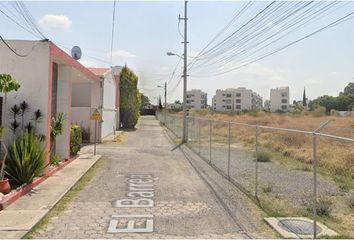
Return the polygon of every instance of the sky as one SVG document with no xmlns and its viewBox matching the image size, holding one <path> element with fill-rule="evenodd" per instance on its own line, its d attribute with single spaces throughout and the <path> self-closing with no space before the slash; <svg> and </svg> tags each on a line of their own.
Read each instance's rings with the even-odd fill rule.
<svg viewBox="0 0 354 240">
<path fill-rule="evenodd" d="M 283 86 L 290 86 L 290 100 L 301 100 L 304 86 L 309 100 L 322 95 L 337 95 L 354 77 L 354 18 L 337 26 L 313 36 L 271 56 L 224 75 L 207 77 L 200 77 L 204 73 L 208 76 L 216 69 L 202 67 L 196 73 L 192 72 L 188 79 L 188 89 L 200 89 L 208 93 L 209 105 L 216 89 L 247 87 L 260 94 L 264 100 L 269 99 L 270 89 Z M 155 103 L 159 95 L 163 96 L 163 89 L 158 87 L 168 81 L 168 102 L 182 99 L 182 83 L 177 85 L 182 64 L 178 66 L 175 76 L 171 81 L 171 75 L 180 58 L 173 56 L 167 56 L 165 52 L 183 53 L 182 38 L 178 30 L 178 16 L 184 14 L 184 3 L 180 1 L 117 1 L 113 54 L 113 65 L 126 65 L 134 70 L 139 77 L 139 89 Z M 113 1 L 90 2 L 48 1 L 24 2 L 33 16 L 34 20 L 46 37 L 68 52 L 75 45 L 80 46 L 83 53 L 81 63 L 88 67 L 110 67 L 110 59 Z M 241 9 L 245 2 L 237 1 L 189 1 L 188 6 L 188 61 L 193 61 L 193 56 L 197 55 L 216 34 L 231 20 L 235 13 Z M 347 2 L 345 6 L 337 9 L 316 22 L 310 23 L 285 39 L 283 43 L 294 40 L 322 27 L 346 14 L 354 11 L 354 2 Z M 0 13 L 0 35 L 7 39 L 38 39 L 22 29 Z M 219 40 L 231 33 L 241 24 L 253 16 L 269 2 L 255 2 L 254 8 L 243 14 L 243 19 L 239 19 Z M 16 15 L 12 3 L 0 1 L 0 10 Z M 183 32 L 183 20 L 179 30 Z M 235 61 L 230 63 L 238 66 L 239 62 Z M 282 46 L 279 41 L 274 47 Z"/>
</svg>

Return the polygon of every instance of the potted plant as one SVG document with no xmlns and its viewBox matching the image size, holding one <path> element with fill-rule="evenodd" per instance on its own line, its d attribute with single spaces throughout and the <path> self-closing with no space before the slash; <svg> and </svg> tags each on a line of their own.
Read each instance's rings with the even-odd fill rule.
<svg viewBox="0 0 354 240">
<path fill-rule="evenodd" d="M 20 84 L 8 74 L 0 74 L 0 92 L 4 93 L 4 102 L 3 106 L 4 106 L 2 123 L 1 130 L 1 135 L 0 139 L 1 143 L 1 147 L 4 149 L 4 153 L 2 162 L 0 170 L 0 192 L 4 194 L 6 194 L 11 191 L 11 186 L 10 188 L 9 180 L 5 178 L 5 169 L 6 163 L 5 165 L 7 154 L 7 150 L 6 145 L 5 145 L 3 140 L 4 134 L 4 129 L 6 125 L 6 120 L 7 98 L 7 93 L 8 93 L 12 91 L 16 91 L 20 88 Z"/>
</svg>

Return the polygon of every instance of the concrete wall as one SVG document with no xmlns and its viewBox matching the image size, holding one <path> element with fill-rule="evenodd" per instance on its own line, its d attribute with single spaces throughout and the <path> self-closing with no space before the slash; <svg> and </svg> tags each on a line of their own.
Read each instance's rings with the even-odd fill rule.
<svg viewBox="0 0 354 240">
<path fill-rule="evenodd" d="M 90 107 L 91 103 L 91 83 L 73 83 L 72 90 L 72 106 L 75 107 Z"/>
<path fill-rule="evenodd" d="M 103 106 L 102 113 L 103 121 L 101 127 L 101 138 L 103 138 L 112 133 L 115 131 L 116 127 L 116 117 L 117 113 L 116 108 L 116 85 L 115 80 L 111 72 L 109 72 L 109 73 L 105 75 L 103 85 Z"/>
<path fill-rule="evenodd" d="M 42 134 L 47 134 L 48 124 L 47 118 L 48 112 L 48 95 L 49 63 L 49 42 L 29 41 L 7 41 L 9 45 L 15 49 L 19 54 L 30 54 L 26 57 L 18 57 L 12 52 L 0 41 L 0 73 L 6 73 L 10 74 L 21 83 L 21 87 L 18 92 L 13 92 L 8 95 L 8 102 L 7 104 L 8 108 L 23 101 L 29 102 L 30 110 L 26 115 L 26 124 L 32 119 L 34 110 L 40 109 L 45 117 L 37 127 L 38 132 Z M 10 122 L 9 115 L 7 113 L 7 126 L 8 127 Z M 7 134 L 8 137 L 11 137 L 11 134 Z"/>
<path fill-rule="evenodd" d="M 64 159 L 68 159 L 70 156 L 70 137 L 71 115 L 71 89 L 72 71 L 72 67 L 68 65 L 58 64 L 58 81 L 57 104 L 57 113 L 61 112 L 65 114 L 66 119 L 64 123 L 64 129 L 63 134 L 59 135 L 56 139 L 55 149 L 55 153 L 60 155 Z"/>
</svg>

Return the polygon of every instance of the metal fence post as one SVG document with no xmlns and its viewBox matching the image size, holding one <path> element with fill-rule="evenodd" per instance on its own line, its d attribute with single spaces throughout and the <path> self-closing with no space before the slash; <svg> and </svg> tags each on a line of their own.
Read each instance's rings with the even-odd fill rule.
<svg viewBox="0 0 354 240">
<path fill-rule="evenodd" d="M 259 130 L 258 125 L 256 125 L 256 129 L 255 142 L 255 157 L 256 155 L 255 164 L 255 172 L 256 170 L 255 175 L 255 196 L 257 200 L 258 198 L 258 138 Z"/>
<path fill-rule="evenodd" d="M 313 216 L 314 220 L 313 221 L 313 238 L 316 239 L 317 237 L 317 149 L 316 134 L 314 131 L 313 136 L 312 142 L 313 148 L 313 174 L 314 178 L 313 193 Z"/>
<path fill-rule="evenodd" d="M 231 122 L 229 122 L 228 125 L 228 158 L 227 173 L 228 179 L 230 179 L 230 156 L 231 158 L 230 153 L 231 137 Z"/>
<path fill-rule="evenodd" d="M 313 181 L 314 179 L 313 186 L 313 219 L 314 217 L 313 224 L 313 238 L 316 239 L 317 237 L 317 134 L 324 128 L 333 120 L 331 119 L 327 121 L 320 125 L 320 127 L 313 131 L 313 137 L 312 141 L 313 145 L 313 157 L 312 161 L 313 165 Z"/>
<path fill-rule="evenodd" d="M 209 162 L 211 165 L 212 157 L 212 120 L 210 120 L 209 139 Z"/>
</svg>

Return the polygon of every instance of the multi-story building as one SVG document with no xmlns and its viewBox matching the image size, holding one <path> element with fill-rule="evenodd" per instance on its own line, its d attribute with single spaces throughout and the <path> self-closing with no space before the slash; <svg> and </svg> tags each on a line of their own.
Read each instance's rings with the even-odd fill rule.
<svg viewBox="0 0 354 240">
<path fill-rule="evenodd" d="M 262 97 L 258 94 L 249 89 L 243 88 L 239 88 L 235 89 L 233 88 L 229 88 L 224 90 L 217 90 L 213 98 L 212 103 L 212 108 L 216 111 L 239 111 L 255 109 L 261 109 L 263 104 Z"/>
<path fill-rule="evenodd" d="M 272 89 L 270 91 L 270 111 L 274 112 L 277 111 L 288 111 L 290 110 L 289 105 L 289 87 L 278 87 L 280 88 Z"/>
<path fill-rule="evenodd" d="M 193 89 L 189 91 L 187 91 L 186 100 L 186 104 L 188 108 L 198 110 L 207 108 L 207 93 L 200 91 L 202 90 L 197 89 Z"/>
</svg>

